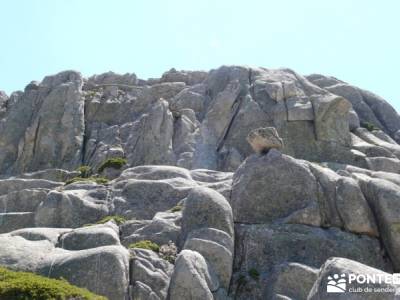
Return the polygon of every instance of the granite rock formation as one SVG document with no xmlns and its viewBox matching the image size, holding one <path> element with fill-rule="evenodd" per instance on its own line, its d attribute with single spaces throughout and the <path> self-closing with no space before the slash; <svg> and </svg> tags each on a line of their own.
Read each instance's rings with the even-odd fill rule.
<svg viewBox="0 0 400 300">
<path fill-rule="evenodd" d="M 113 300 L 138 299 L 170 300 L 205 299 L 336 299 L 325 290 L 330 273 L 387 275 L 400 270 L 400 115 L 381 97 L 334 78 L 316 74 L 303 76 L 289 69 L 272 69 L 237 66 L 223 66 L 210 72 L 169 70 L 159 78 L 143 80 L 132 74 L 121 75 L 110 72 L 85 78 L 79 72 L 66 71 L 29 84 L 25 89 L 8 95 L 0 91 L 0 265 L 13 269 L 34 272 L 47 277 L 60 278 Z M 384 283 L 370 286 L 390 290 L 386 293 L 353 294 L 346 289 L 348 299 L 398 299 L 397 285 Z"/>
</svg>

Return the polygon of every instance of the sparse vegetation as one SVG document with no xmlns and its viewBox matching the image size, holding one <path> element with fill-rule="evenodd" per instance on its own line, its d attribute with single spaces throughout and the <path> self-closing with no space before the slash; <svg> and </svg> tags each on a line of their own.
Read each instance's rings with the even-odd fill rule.
<svg viewBox="0 0 400 300">
<path fill-rule="evenodd" d="M 361 127 L 365 128 L 369 131 L 371 132 L 375 130 L 379 130 L 380 129 L 373 124 L 368 122 L 362 122 L 360 123 Z"/>
<path fill-rule="evenodd" d="M 96 225 L 100 224 L 104 224 L 108 222 L 109 221 L 113 220 L 118 225 L 120 225 L 127 221 L 125 217 L 118 215 L 114 215 L 112 216 L 107 216 L 103 218 L 95 223 L 92 223 L 84 224 L 83 227 L 87 227 Z"/>
<path fill-rule="evenodd" d="M 5 300 L 46 300 L 50 299 L 57 300 L 106 300 L 106 298 L 92 293 L 85 289 L 74 286 L 70 284 L 64 279 L 52 279 L 40 276 L 33 273 L 25 272 L 12 271 L 6 268 L 0 267 L 0 299 Z"/>
<path fill-rule="evenodd" d="M 127 164 L 127 160 L 125 158 L 119 157 L 115 157 L 117 158 L 111 158 L 102 163 L 100 167 L 98 169 L 98 173 L 100 173 L 104 171 L 104 169 L 109 168 L 120 169 L 125 165 Z"/>
<path fill-rule="evenodd" d="M 183 207 L 181 205 L 177 205 L 173 207 L 168 211 L 172 212 L 175 212 L 182 211 Z"/>
<path fill-rule="evenodd" d="M 130 244 L 128 248 L 139 248 L 144 249 L 151 250 L 158 253 L 160 249 L 160 246 L 155 243 L 152 242 L 148 240 L 144 240 L 134 243 Z"/>
<path fill-rule="evenodd" d="M 126 222 L 126 218 L 122 216 L 118 215 L 113 215 L 111 216 L 107 216 L 103 218 L 97 222 L 95 223 L 98 224 L 102 224 L 107 223 L 107 222 L 112 220 L 115 221 L 116 224 L 119 225 L 124 224 L 122 223 Z"/>
<path fill-rule="evenodd" d="M 94 182 L 98 184 L 103 184 L 101 185 L 107 184 L 109 180 L 107 178 L 101 177 L 92 176 L 92 177 L 85 178 L 79 177 L 75 177 L 71 179 L 66 181 L 65 184 L 66 185 L 67 185 L 78 182 Z"/>
<path fill-rule="evenodd" d="M 91 174 L 91 169 L 90 167 L 86 165 L 84 165 L 80 166 L 77 170 L 79 173 L 80 171 L 80 173 L 79 177 L 84 178 L 88 178 Z"/>
<path fill-rule="evenodd" d="M 238 286 L 245 285 L 247 283 L 246 276 L 242 274 L 241 273 L 237 281 Z"/>
<path fill-rule="evenodd" d="M 92 98 L 96 96 L 96 94 L 97 94 L 95 90 L 88 90 L 86 93 L 86 97 Z"/>
<path fill-rule="evenodd" d="M 260 276 L 260 273 L 254 268 L 250 269 L 248 272 L 249 276 L 255 280 L 258 280 Z"/>
</svg>

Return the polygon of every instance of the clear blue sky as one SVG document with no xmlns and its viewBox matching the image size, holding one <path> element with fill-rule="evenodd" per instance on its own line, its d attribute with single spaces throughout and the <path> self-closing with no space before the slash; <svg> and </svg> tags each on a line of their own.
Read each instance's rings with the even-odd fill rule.
<svg viewBox="0 0 400 300">
<path fill-rule="evenodd" d="M 199 1 L 149 0 L 145 1 L 125 0 L 0 0 L 0 88 L 8 93 L 22 88 L 32 80 L 40 80 L 46 75 L 69 69 L 79 70 L 86 76 L 111 70 L 119 73 L 134 72 L 141 78 L 158 77 L 172 66 L 178 69 L 212 69 L 224 64 L 243 64 L 270 68 L 289 67 L 302 74 L 317 73 L 332 75 L 356 85 L 370 90 L 382 96 L 400 110 L 400 1 L 394 0 L 285 0 L 265 1 L 203 0 Z"/>
</svg>

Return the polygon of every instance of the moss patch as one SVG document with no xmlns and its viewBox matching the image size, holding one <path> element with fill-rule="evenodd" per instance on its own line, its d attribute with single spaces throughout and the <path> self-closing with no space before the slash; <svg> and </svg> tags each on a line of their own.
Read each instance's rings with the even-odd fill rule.
<svg viewBox="0 0 400 300">
<path fill-rule="evenodd" d="M 118 215 L 114 215 L 112 216 L 107 216 L 103 218 L 97 222 L 95 223 L 98 224 L 103 224 L 108 222 L 109 221 L 114 220 L 117 225 L 121 225 L 122 223 L 126 222 L 126 221 L 125 217 Z"/>
<path fill-rule="evenodd" d="M 181 205 L 177 205 L 173 207 L 168 211 L 172 212 L 175 212 L 182 211 L 183 207 Z"/>
<path fill-rule="evenodd" d="M 160 246 L 155 243 L 152 242 L 148 240 L 143 240 L 135 243 L 130 244 L 128 248 L 139 248 L 144 249 L 151 250 L 155 252 L 159 252 L 160 248 Z"/>
<path fill-rule="evenodd" d="M 368 122 L 361 122 L 360 125 L 361 127 L 365 128 L 369 131 L 371 132 L 375 130 L 379 130 L 380 129 L 373 124 Z"/>
<path fill-rule="evenodd" d="M 96 177 L 92 176 L 92 177 L 85 178 L 79 177 L 75 177 L 71 179 L 66 181 L 65 184 L 67 185 L 78 182 L 94 182 L 98 184 L 102 184 L 103 185 L 108 183 L 108 179 L 103 177 Z"/>
<path fill-rule="evenodd" d="M 98 172 L 100 173 L 105 170 L 103 169 L 109 168 L 120 169 L 125 165 L 127 164 L 127 160 L 125 158 L 119 157 L 115 157 L 117 158 L 111 158 L 102 163 L 103 164 L 99 167 Z"/>
<path fill-rule="evenodd" d="M 91 223 L 85 224 L 81 227 L 87 227 L 96 225 L 101 224 L 107 223 L 109 221 L 114 220 L 117 225 L 120 225 L 127 221 L 124 216 L 114 215 L 112 216 L 107 216 L 103 218 L 95 223 Z"/>
<path fill-rule="evenodd" d="M 40 276 L 33 273 L 25 272 L 12 271 L 6 268 L 0 267 L 0 299 L 5 300 L 24 300 L 28 299 L 33 300 L 67 300 L 71 299 L 76 300 L 106 300 L 107 298 L 93 294 L 86 289 L 76 287 L 70 284 L 65 280 L 52 279 Z"/>
</svg>

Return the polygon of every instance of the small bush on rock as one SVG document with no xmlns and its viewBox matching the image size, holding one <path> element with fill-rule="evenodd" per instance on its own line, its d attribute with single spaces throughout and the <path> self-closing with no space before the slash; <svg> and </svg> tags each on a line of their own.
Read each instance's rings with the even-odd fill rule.
<svg viewBox="0 0 400 300">
<path fill-rule="evenodd" d="M 119 225 L 120 225 L 127 221 L 126 220 L 125 217 L 119 215 L 115 215 L 111 216 L 107 216 L 95 223 L 98 224 L 102 224 L 107 223 L 107 222 L 112 220 L 115 221 L 116 224 Z"/>
<path fill-rule="evenodd" d="M 102 184 L 103 185 L 108 183 L 108 179 L 103 177 L 97 177 L 93 176 L 91 177 L 85 178 L 79 177 L 75 177 L 71 179 L 66 181 L 65 184 L 67 185 L 78 182 L 94 182 L 98 184 Z"/>
<path fill-rule="evenodd" d="M 369 131 L 371 132 L 375 130 L 379 130 L 380 129 L 373 124 L 368 122 L 362 122 L 360 123 L 361 127 L 365 128 Z"/>
<path fill-rule="evenodd" d="M 98 172 L 100 173 L 105 170 L 104 169 L 108 168 L 121 169 L 126 163 L 127 165 L 127 161 L 125 158 L 119 157 L 115 157 L 117 158 L 111 158 L 102 163 L 103 164 L 99 167 Z"/>
<path fill-rule="evenodd" d="M 159 252 L 160 248 L 160 246 L 155 243 L 152 242 L 148 240 L 143 240 L 135 243 L 130 244 L 128 248 L 139 248 L 144 249 L 151 250 L 155 252 Z"/>
<path fill-rule="evenodd" d="M 70 284 L 64 279 L 59 280 L 55 279 L 52 279 L 40 276 L 33 273 L 25 272 L 12 271 L 6 268 L 0 267 L 0 299 L 5 300 L 24 300 L 28 299 L 33 300 L 45 300 L 49 299 L 60 300 L 106 300 L 106 298 L 92 293 L 85 289 L 74 286 Z"/>
<path fill-rule="evenodd" d="M 89 166 L 83 165 L 84 166 L 80 166 L 77 170 L 79 173 L 80 171 L 80 176 L 78 177 L 87 178 L 91 175 L 91 168 Z"/>
<path fill-rule="evenodd" d="M 260 273 L 254 268 L 253 268 L 248 271 L 248 272 L 251 278 L 255 279 L 253 280 L 258 280 L 260 276 Z"/>
<path fill-rule="evenodd" d="M 241 274 L 238 279 L 237 282 L 237 283 L 239 286 L 244 285 L 247 283 L 246 276 L 245 276 L 242 274 Z"/>
<path fill-rule="evenodd" d="M 115 215 L 113 216 L 107 216 L 103 218 L 95 223 L 91 223 L 85 224 L 81 227 L 87 227 L 96 225 L 100 224 L 104 224 L 108 222 L 109 221 L 113 220 L 117 225 L 120 225 L 127 221 L 124 216 Z"/>
</svg>

